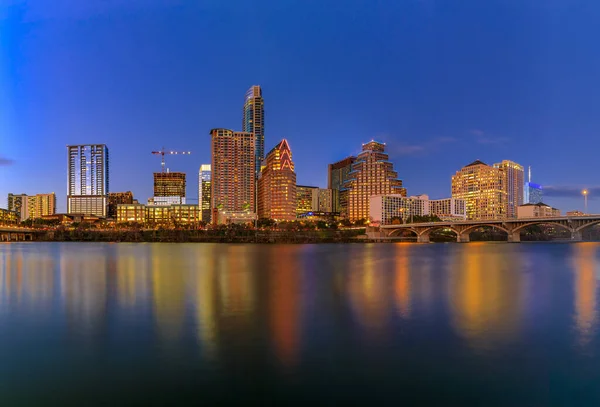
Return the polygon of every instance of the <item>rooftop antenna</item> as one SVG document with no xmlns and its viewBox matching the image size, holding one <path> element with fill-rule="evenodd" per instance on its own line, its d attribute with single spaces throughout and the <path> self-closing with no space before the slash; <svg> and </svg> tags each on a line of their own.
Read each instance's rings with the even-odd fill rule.
<svg viewBox="0 0 600 407">
<path fill-rule="evenodd" d="M 529 166 L 528 169 L 528 182 L 531 183 L 531 166 Z"/>
</svg>

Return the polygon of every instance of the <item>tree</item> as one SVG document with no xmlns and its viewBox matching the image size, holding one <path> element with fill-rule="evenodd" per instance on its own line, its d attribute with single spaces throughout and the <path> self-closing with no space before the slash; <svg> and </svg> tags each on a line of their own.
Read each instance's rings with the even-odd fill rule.
<svg viewBox="0 0 600 407">
<path fill-rule="evenodd" d="M 403 222 L 402 218 L 398 216 L 395 216 L 390 219 L 391 223 L 391 224 L 396 225 L 403 224 Z"/>
</svg>

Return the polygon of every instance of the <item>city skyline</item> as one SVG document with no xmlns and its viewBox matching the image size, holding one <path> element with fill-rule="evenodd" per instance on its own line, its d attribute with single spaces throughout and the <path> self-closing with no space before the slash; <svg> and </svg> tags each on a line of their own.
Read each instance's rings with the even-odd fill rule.
<svg viewBox="0 0 600 407">
<path fill-rule="evenodd" d="M 200 164 L 211 162 L 206 132 L 215 125 L 238 130 L 243 92 L 255 83 L 261 86 L 267 99 L 266 145 L 271 145 L 285 137 L 293 145 L 299 185 L 327 186 L 327 165 L 359 152 L 359 144 L 374 138 L 387 143 L 390 156 L 410 195 L 425 193 L 436 199 L 449 196 L 450 175 L 476 158 L 491 163 L 507 158 L 535 171 L 535 182 L 544 186 L 544 202 L 564 210 L 583 209 L 582 188 L 589 189 L 589 212 L 600 212 L 600 180 L 588 169 L 598 145 L 594 138 L 600 123 L 593 107 L 593 90 L 598 86 L 598 60 L 593 41 L 600 5 L 554 6 L 509 5 L 490 0 L 485 11 L 469 0 L 451 8 L 423 2 L 386 7 L 386 20 L 379 19 L 384 6 L 348 1 L 343 9 L 326 5 L 316 16 L 299 5 L 278 3 L 279 20 L 272 20 L 268 4 L 249 9 L 223 5 L 174 7 L 170 1 L 148 0 L 146 10 L 117 0 L 107 9 L 82 6 L 76 11 L 42 5 L 10 7 L 2 17 L 1 106 L 4 116 L 0 146 L 0 196 L 4 200 L 8 193 L 57 192 L 57 211 L 66 213 L 63 147 L 68 144 L 103 143 L 111 148 L 111 191 L 132 191 L 142 202 L 152 195 L 152 183 L 146 175 L 157 168 L 149 152 L 163 147 L 193 151 L 193 160 L 171 161 L 171 170 L 194 176 Z M 240 24 L 246 11 L 260 14 L 261 22 L 243 33 L 213 34 L 206 21 L 224 14 L 232 25 Z M 242 68 L 205 64 L 206 58 L 234 55 L 243 58 L 257 52 L 259 63 Z M 557 156 L 572 139 L 585 147 L 563 159 L 568 169 L 556 165 Z M 302 36 L 295 27 L 307 20 L 318 34 Z M 252 47 L 258 35 L 270 39 L 265 47 Z M 114 28 L 115 17 L 127 23 Z M 190 200 L 197 198 L 194 190 L 187 189 Z M 312 153 L 316 142 L 323 154 Z M 572 58 L 575 48 L 581 58 Z M 375 25 L 379 30 L 364 32 Z M 469 35 L 477 28 L 478 36 Z"/>
</svg>

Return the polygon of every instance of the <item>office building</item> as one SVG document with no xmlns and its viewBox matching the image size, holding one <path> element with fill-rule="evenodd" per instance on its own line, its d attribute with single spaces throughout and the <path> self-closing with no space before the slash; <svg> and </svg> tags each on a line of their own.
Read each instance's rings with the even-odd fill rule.
<svg viewBox="0 0 600 407">
<path fill-rule="evenodd" d="M 397 194 L 389 195 L 375 195 L 370 198 L 370 215 L 369 219 L 371 223 L 376 224 L 388 225 L 398 221 L 401 223 L 409 223 L 413 221 L 413 217 L 418 216 L 436 216 L 445 221 L 464 221 L 466 218 L 466 208 L 464 200 L 453 198 L 430 200 L 427 195 L 423 195 L 407 197 Z"/>
<path fill-rule="evenodd" d="M 541 185 L 537 184 L 531 182 L 531 166 L 528 169 L 528 180 L 525 184 L 524 189 L 524 203 L 529 203 L 533 204 L 542 203 L 543 199 L 543 189 Z"/>
<path fill-rule="evenodd" d="M 504 160 L 500 163 L 494 164 L 494 168 L 502 170 L 504 179 L 504 187 L 506 192 L 505 213 L 506 218 L 517 218 L 517 208 L 524 203 L 524 168 L 520 165 L 509 160 Z"/>
<path fill-rule="evenodd" d="M 402 196 L 406 196 L 406 191 L 394 170 L 393 165 L 389 160 L 388 154 L 385 153 L 385 144 L 375 141 L 371 141 L 362 145 L 362 151 L 357 157 L 356 161 L 352 164 L 351 171 L 348 175 L 348 180 L 344 183 L 344 188 L 348 190 L 348 218 L 352 221 L 364 219 L 368 221 L 369 213 L 370 197 L 377 194 L 392 195 L 397 194 Z"/>
<path fill-rule="evenodd" d="M 126 222 L 135 223 L 146 223 L 146 206 L 142 204 L 135 204 L 131 203 L 129 204 L 116 204 L 115 213 L 116 211 L 116 219 L 117 223 L 122 223 Z"/>
<path fill-rule="evenodd" d="M 186 198 L 186 174 L 181 172 L 163 172 L 159 173 L 154 173 L 154 197 L 175 197 Z"/>
<path fill-rule="evenodd" d="M 145 210 L 146 212 L 145 220 L 147 224 L 154 226 L 159 225 L 165 225 L 170 224 L 171 220 L 170 211 L 170 206 L 146 206 Z"/>
<path fill-rule="evenodd" d="M 133 204 L 133 194 L 130 190 L 126 192 L 114 192 L 108 194 L 108 218 L 115 219 L 117 216 L 117 205 L 122 204 Z"/>
<path fill-rule="evenodd" d="M 318 187 L 297 185 L 296 188 L 296 214 L 297 216 L 305 213 L 317 210 L 318 206 Z"/>
<path fill-rule="evenodd" d="M 343 191 L 345 183 L 349 180 L 348 176 L 351 171 L 352 165 L 356 160 L 356 156 L 351 156 L 332 164 L 329 164 L 328 169 L 328 188 L 337 191 L 334 196 L 333 206 L 332 210 L 336 212 L 347 213 L 347 199 L 342 201 L 339 191 Z M 345 194 L 346 198 L 347 198 L 347 194 Z"/>
<path fill-rule="evenodd" d="M 80 214 L 95 215 L 101 217 L 106 217 L 107 213 L 109 186 L 109 157 L 108 148 L 103 144 L 95 144 L 91 145 L 75 145 L 67 146 L 68 152 L 68 179 L 67 212 L 70 214 Z"/>
<path fill-rule="evenodd" d="M 38 194 L 29 196 L 25 194 L 18 195 L 12 194 L 8 194 L 8 209 L 19 214 L 20 220 L 24 221 L 28 219 L 36 219 L 45 216 L 56 214 L 56 197 L 54 193 L 50 193 L 48 194 Z"/>
<path fill-rule="evenodd" d="M 147 203 L 148 206 L 169 206 L 173 205 L 186 204 L 186 198 L 178 196 L 167 196 L 163 197 L 154 197 L 148 198 Z"/>
<path fill-rule="evenodd" d="M 237 132 L 227 129 L 218 128 L 210 130 L 211 140 L 212 171 L 211 192 L 211 209 L 215 210 L 233 212 L 253 212 L 255 207 L 256 187 L 256 172 L 255 137 L 253 133 L 245 132 Z M 213 223 L 218 219 L 213 218 Z"/>
<path fill-rule="evenodd" d="M 172 222 L 175 226 L 190 225 L 197 225 L 201 220 L 201 211 L 198 205 L 186 204 L 180 205 L 172 205 L 169 209 L 170 218 Z"/>
<path fill-rule="evenodd" d="M 260 86 L 255 85 L 249 88 L 245 95 L 245 100 L 243 110 L 243 116 L 242 131 L 249 133 L 253 133 L 255 138 L 255 167 L 257 175 L 260 171 L 262 162 L 264 158 L 264 101 L 262 95 L 262 91 Z"/>
<path fill-rule="evenodd" d="M 313 210 L 319 212 L 328 213 L 337 212 L 333 209 L 336 208 L 336 201 L 339 197 L 339 190 L 330 188 L 324 189 L 320 188 L 316 191 L 317 197 L 317 206 Z M 315 193 L 315 191 L 312 192 Z"/>
<path fill-rule="evenodd" d="M 20 222 L 20 218 L 18 213 L 14 211 L 1 208 L 0 209 L 0 224 L 7 225 L 5 224 L 10 224 L 10 225 L 19 223 Z"/>
<path fill-rule="evenodd" d="M 527 203 L 529 204 L 520 205 L 518 208 L 518 219 L 531 218 L 544 218 L 557 217 L 561 216 L 560 210 L 543 203 Z"/>
<path fill-rule="evenodd" d="M 468 220 L 491 220 L 504 219 L 506 216 L 507 204 L 507 194 L 505 186 L 505 175 L 502 169 L 492 167 L 478 160 L 477 160 L 459 170 L 452 178 L 452 198 L 461 199 L 465 201 L 466 207 L 466 215 Z"/>
<path fill-rule="evenodd" d="M 211 223 L 211 164 L 202 164 L 199 171 L 198 184 L 198 200 L 199 206 L 201 210 L 201 217 L 203 222 L 207 223 Z"/>
<path fill-rule="evenodd" d="M 296 174 L 294 170 L 294 164 L 292 160 L 292 153 L 288 143 L 285 139 L 278 144 L 266 155 L 258 182 L 258 218 L 264 218 L 273 219 L 277 221 L 293 221 L 296 217 L 297 202 L 296 189 Z"/>
</svg>

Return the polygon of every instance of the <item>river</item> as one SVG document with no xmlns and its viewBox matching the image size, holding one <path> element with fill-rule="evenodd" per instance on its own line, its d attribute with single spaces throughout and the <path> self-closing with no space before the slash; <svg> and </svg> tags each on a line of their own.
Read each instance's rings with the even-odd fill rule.
<svg viewBox="0 0 600 407">
<path fill-rule="evenodd" d="M 600 270 L 600 243 L 343 244 L 295 245 L 28 243 L 0 244 L 0 398 L 5 406 L 36 405 L 155 405 L 282 404 L 499 405 L 521 406 L 576 405 L 600 405 L 600 336 L 598 332 L 598 281 Z"/>
</svg>

